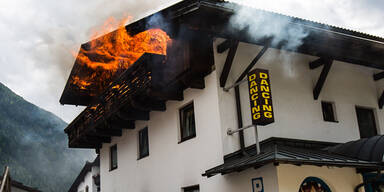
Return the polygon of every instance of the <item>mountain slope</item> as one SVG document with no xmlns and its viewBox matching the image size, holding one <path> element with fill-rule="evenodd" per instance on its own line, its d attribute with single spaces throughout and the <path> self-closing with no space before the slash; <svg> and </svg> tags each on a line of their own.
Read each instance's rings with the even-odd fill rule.
<svg viewBox="0 0 384 192">
<path fill-rule="evenodd" d="M 22 98 L 0 83 L 0 170 L 6 165 L 10 166 L 11 176 L 12 178 L 29 186 L 36 187 L 43 191 L 50 192 L 54 192 L 67 191 L 84 164 L 86 160 L 91 160 L 94 156 L 93 152 L 88 150 L 78 150 L 68 149 L 67 144 L 67 138 L 63 131 L 66 126 L 65 122 L 53 114 L 42 109 L 26 101 Z"/>
</svg>

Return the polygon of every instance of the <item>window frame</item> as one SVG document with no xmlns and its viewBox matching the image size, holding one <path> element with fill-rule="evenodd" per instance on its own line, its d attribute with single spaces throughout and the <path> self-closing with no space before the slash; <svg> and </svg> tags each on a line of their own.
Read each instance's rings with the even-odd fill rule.
<svg viewBox="0 0 384 192">
<path fill-rule="evenodd" d="M 305 186 L 306 183 L 316 183 L 321 185 L 321 186 L 325 191 L 326 192 L 332 192 L 332 190 L 326 182 L 320 178 L 316 177 L 309 176 L 311 177 L 306 177 L 302 182 L 300 185 L 299 191 L 300 189 L 301 191 L 301 188 Z"/>
<path fill-rule="evenodd" d="M 190 192 L 194 190 L 196 190 L 200 191 L 200 186 L 198 185 L 194 185 L 190 186 L 184 187 L 182 189 L 182 192 Z"/>
<path fill-rule="evenodd" d="M 194 103 L 193 101 L 186 104 L 180 108 L 179 109 L 179 134 L 180 132 L 179 142 L 178 142 L 179 144 L 185 141 L 195 138 L 197 134 L 196 131 L 196 121 L 195 114 Z M 193 112 L 194 123 L 193 134 L 189 135 L 190 136 L 183 137 L 184 133 L 184 119 L 185 115 L 183 114 L 188 108 L 192 108 Z"/>
<path fill-rule="evenodd" d="M 335 103 L 336 102 L 325 101 L 321 101 L 321 106 L 323 118 L 323 121 L 327 122 L 338 123 L 340 122 L 338 120 L 337 117 Z M 325 111 L 326 111 L 324 107 L 324 105 L 330 105 L 333 119 L 326 119 Z"/>
<path fill-rule="evenodd" d="M 360 138 L 370 138 L 368 137 L 362 137 L 360 124 L 359 123 L 358 110 L 368 110 L 372 113 L 373 121 L 372 121 L 373 123 L 375 134 L 374 136 L 376 136 L 380 134 L 380 129 L 376 109 L 374 108 L 363 106 L 357 105 L 355 106 L 356 120 L 357 126 L 359 130 L 359 134 Z"/>
<path fill-rule="evenodd" d="M 148 127 L 149 126 L 145 127 L 138 131 L 138 160 L 142 159 L 149 156 L 149 136 Z M 141 133 L 145 132 L 143 131 L 146 131 L 146 135 L 147 143 L 146 148 L 147 146 L 147 152 L 146 154 L 142 154 L 141 147 Z"/>
<path fill-rule="evenodd" d="M 110 162 L 110 166 L 108 167 L 110 167 L 109 171 L 112 171 L 118 168 L 118 159 L 117 148 L 117 144 L 113 144 L 115 145 L 110 146 L 109 151 L 110 155 L 109 153 L 110 160 L 109 158 Z M 116 152 L 116 166 L 113 166 L 113 150 L 117 151 Z"/>
</svg>

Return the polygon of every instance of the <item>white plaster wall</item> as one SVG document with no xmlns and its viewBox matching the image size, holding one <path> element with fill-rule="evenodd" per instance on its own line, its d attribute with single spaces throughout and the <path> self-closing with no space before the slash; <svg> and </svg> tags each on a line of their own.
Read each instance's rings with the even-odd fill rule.
<svg viewBox="0 0 384 192">
<path fill-rule="evenodd" d="M 279 192 L 297 192 L 301 184 L 305 178 L 310 177 L 317 177 L 321 179 L 330 187 L 333 192 L 350 192 L 354 191 L 354 188 L 363 181 L 361 175 L 356 173 L 356 170 L 353 168 L 340 168 L 330 167 L 306 166 L 308 165 L 299 166 L 284 164 L 280 164 L 277 168 L 278 184 L 279 188 Z M 360 192 L 364 192 L 364 189 L 361 189 Z"/>
<path fill-rule="evenodd" d="M 93 179 L 93 175 L 94 176 L 100 175 L 100 167 L 96 166 L 93 166 L 92 169 L 92 181 L 91 179 L 92 183 L 92 187 L 90 188 L 90 192 L 97 192 L 97 187 Z"/>
<path fill-rule="evenodd" d="M 263 177 L 265 188 L 269 191 L 278 191 L 277 186 L 277 175 L 276 168 L 270 164 L 257 170 L 251 169 L 239 173 L 229 174 L 224 176 L 219 175 L 209 178 L 200 175 L 208 169 L 223 163 L 223 157 L 217 94 L 216 83 L 216 73 L 212 73 L 205 78 L 206 86 L 205 90 L 187 89 L 184 93 L 184 101 L 171 101 L 167 102 L 167 110 L 164 112 L 151 112 L 149 122 L 140 121 L 136 122 L 136 130 L 124 130 L 122 137 L 113 137 L 111 144 L 104 144 L 100 152 L 101 191 L 116 192 L 130 191 L 141 192 L 159 191 L 176 192 L 181 192 L 183 187 L 199 184 L 201 191 L 220 191 L 224 192 L 243 191 L 252 191 L 251 178 Z M 194 103 L 197 137 L 179 144 L 178 128 L 179 124 L 178 115 L 178 109 L 193 100 Z M 149 137 L 149 156 L 137 161 L 137 132 L 148 125 Z M 109 172 L 109 147 L 117 143 L 118 159 L 118 168 Z"/>
<path fill-rule="evenodd" d="M 250 168 L 244 171 L 240 172 L 235 172 L 227 175 L 221 176 L 214 176 L 217 177 L 223 177 L 222 182 L 224 183 L 212 183 L 212 185 L 224 185 L 225 190 L 222 191 L 231 192 L 252 192 L 252 179 L 262 177 L 263 181 L 264 189 L 265 192 L 279 192 L 279 187 L 278 182 L 277 171 L 276 166 L 272 165 L 273 164 L 269 164 L 257 169 Z M 210 191 L 219 191 L 216 186 L 215 190 Z M 200 191 L 205 192 L 211 192 L 208 190 Z"/>
<path fill-rule="evenodd" d="M 100 152 L 101 191 L 115 192 L 126 191 L 144 192 L 159 191 L 180 192 L 182 187 L 199 184 L 201 191 L 251 191 L 251 179 L 260 176 L 264 178 L 265 191 L 279 191 L 280 184 L 277 180 L 297 170 L 284 171 L 291 167 L 283 165 L 278 166 L 282 171 L 280 175 L 273 165 L 268 165 L 256 170 L 249 169 L 239 173 L 234 173 L 223 176 L 219 175 L 209 178 L 200 176 L 204 171 L 223 163 L 223 155 L 239 149 L 238 136 L 226 136 L 227 128 L 237 128 L 235 103 L 233 89 L 229 92 L 223 92 L 219 85 L 218 81 L 227 53 L 219 54 L 215 53 L 215 62 L 216 70 L 205 78 L 206 88 L 202 90 L 194 89 L 187 89 L 184 93 L 184 101 L 168 101 L 166 112 L 150 112 L 150 121 L 137 121 L 135 130 L 124 130 L 122 137 L 113 137 L 111 144 L 104 144 Z M 276 123 L 259 128 L 260 138 L 281 137 L 326 141 L 343 142 L 359 138 L 359 134 L 354 106 L 357 105 L 375 108 L 378 119 L 379 133 L 383 133 L 383 112 L 377 109 L 377 98 L 382 89 L 379 82 L 375 83 L 372 79 L 373 70 L 367 68 L 335 61 L 325 85 L 318 101 L 314 101 L 312 91 L 321 69 L 309 70 L 308 63 L 317 58 L 299 54 L 281 52 L 274 49 L 269 49 L 256 66 L 262 68 L 270 70 L 273 101 Z M 197 137 L 179 144 L 179 128 L 178 109 L 191 102 L 194 101 Z M 234 82 L 239 75 L 257 54 L 261 47 L 244 43 L 240 43 L 227 84 Z M 149 156 L 137 161 L 137 132 L 147 126 L 149 133 Z M 332 101 L 336 103 L 336 111 L 339 123 L 323 122 L 320 101 L 322 100 Z M 244 125 L 250 124 L 249 103 L 246 84 L 241 86 L 242 109 Z M 109 172 L 109 147 L 117 143 L 118 159 L 118 168 Z M 320 176 L 342 174 L 351 174 L 353 169 L 343 169 L 323 171 L 324 167 L 319 172 Z M 254 144 L 254 137 L 253 130 L 247 130 L 245 135 L 247 145 Z M 295 182 L 302 182 L 301 177 L 305 177 L 307 169 L 303 169 L 291 179 L 298 177 Z M 352 176 L 347 182 L 361 181 Z M 221 41 L 216 40 L 214 47 Z"/>
<path fill-rule="evenodd" d="M 166 105 L 167 109 L 165 112 L 150 112 L 150 121 L 136 121 L 136 129 L 132 130 L 124 130 L 122 137 L 112 137 L 112 144 L 104 144 L 100 152 L 102 191 L 116 192 L 123 191 L 135 191 L 139 192 L 152 191 L 159 191 L 180 192 L 182 187 L 199 184 L 202 190 L 209 191 L 210 186 L 203 184 L 208 180 L 201 175 L 204 171 L 219 164 L 223 163 L 223 156 L 222 152 L 220 124 L 218 110 L 218 101 L 216 85 L 216 74 L 212 73 L 205 78 L 206 88 L 202 90 L 196 89 L 188 89 L 184 91 L 184 101 L 168 101 Z M 194 104 L 197 137 L 179 144 L 179 124 L 178 113 L 180 108 L 193 100 Z M 137 132 L 148 125 L 149 137 L 149 156 L 137 161 L 137 146 Z M 109 146 L 117 144 L 118 158 L 118 168 L 109 172 Z M 216 180 L 214 177 L 208 181 Z"/>
<path fill-rule="evenodd" d="M 336 142 L 345 142 L 360 138 L 355 109 L 355 105 L 372 108 L 376 111 L 378 134 L 384 134 L 384 111 L 378 109 L 378 98 L 384 83 L 373 81 L 373 69 L 356 65 L 349 64 L 338 61 L 334 62 L 318 100 L 314 100 L 312 91 L 323 67 L 310 71 L 308 63 L 318 58 L 315 57 L 269 48 L 254 68 L 268 69 L 270 74 L 275 123 L 265 126 L 259 126 L 259 139 L 263 140 L 271 137 L 281 137 Z M 224 155 L 239 149 L 239 142 L 237 136 L 229 136 L 225 134 L 228 128 L 237 128 L 237 116 L 233 89 L 226 93 L 218 85 L 219 102 L 222 130 Z M 226 85 L 232 85 L 262 48 L 258 46 L 244 43 L 240 43 Z M 251 124 L 251 118 L 249 106 L 249 96 L 247 90 L 247 83 L 240 85 L 242 110 L 244 126 Z M 339 123 L 325 122 L 322 115 L 321 104 L 322 100 L 335 102 L 336 112 Z M 217 77 L 219 79 L 228 51 L 221 54 L 215 53 L 215 62 Z M 246 146 L 254 144 L 254 129 L 247 129 L 245 133 Z M 217 39 L 214 44 L 214 49 L 224 39 Z"/>
</svg>

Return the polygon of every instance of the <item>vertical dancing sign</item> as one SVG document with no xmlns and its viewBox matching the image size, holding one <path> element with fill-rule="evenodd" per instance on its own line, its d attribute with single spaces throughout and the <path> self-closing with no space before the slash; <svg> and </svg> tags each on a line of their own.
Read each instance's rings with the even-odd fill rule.
<svg viewBox="0 0 384 192">
<path fill-rule="evenodd" d="M 274 122 L 274 116 L 273 112 L 272 99 L 270 83 L 268 70 L 260 69 L 256 69 L 249 72 L 247 78 L 248 76 L 248 84 L 250 100 L 250 105 L 252 117 L 252 124 L 257 125 L 266 125 Z"/>
</svg>

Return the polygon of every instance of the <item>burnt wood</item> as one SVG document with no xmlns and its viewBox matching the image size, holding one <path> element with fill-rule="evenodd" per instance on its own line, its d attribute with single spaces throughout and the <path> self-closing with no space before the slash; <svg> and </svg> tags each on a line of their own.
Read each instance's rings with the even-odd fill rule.
<svg viewBox="0 0 384 192">
<path fill-rule="evenodd" d="M 88 135 L 82 138 L 82 140 L 86 141 L 84 142 L 97 143 L 110 143 L 111 141 L 111 137 L 98 136 L 94 136 Z"/>
<path fill-rule="evenodd" d="M 94 134 L 93 132 L 93 136 L 112 137 L 110 136 L 122 136 L 122 130 L 120 129 L 102 129 L 98 128 L 100 129 L 95 129 Z"/>
<path fill-rule="evenodd" d="M 206 0 L 189 0 L 183 1 L 156 14 L 163 16 L 165 23 L 169 23 L 168 27 L 160 26 L 147 26 L 150 16 L 126 26 L 127 31 L 132 35 L 153 27 L 160 27 L 169 34 L 173 41 L 179 39 L 190 41 L 190 45 L 184 47 L 183 51 L 178 52 L 182 60 L 176 60 L 175 65 L 171 67 L 163 67 L 164 71 L 168 71 L 175 66 L 179 66 L 182 70 L 173 75 L 177 76 L 169 81 L 181 81 L 184 69 L 191 70 L 194 74 L 200 78 L 205 75 L 209 74 L 213 62 L 212 43 L 212 37 L 217 37 L 229 39 L 235 39 L 244 42 L 259 45 L 264 45 L 269 40 L 266 38 L 255 39 L 250 35 L 228 25 L 228 21 L 234 13 L 234 9 L 229 9 L 226 2 Z M 301 53 L 320 57 L 326 55 L 333 59 L 351 63 L 375 68 L 384 69 L 383 61 L 384 39 L 338 28 L 298 19 L 282 16 L 293 20 L 287 27 L 287 30 L 294 29 L 299 25 L 307 35 L 302 41 L 302 44 L 296 49 L 290 49 L 286 47 L 287 42 L 282 42 L 270 45 L 269 47 Z M 101 124 L 99 119 L 109 118 L 115 115 L 116 105 L 120 106 L 120 98 L 116 97 L 116 103 L 108 101 L 102 101 L 96 103 L 106 103 L 105 107 L 98 108 L 97 112 L 92 112 L 88 109 L 86 113 L 81 114 L 82 118 L 78 118 L 75 123 L 71 123 L 66 131 L 72 140 L 80 140 L 75 144 L 82 145 L 80 138 L 84 137 L 93 129 Z M 90 93 L 79 94 L 75 89 L 73 93 L 67 85 L 60 101 L 63 104 L 81 104 L 86 105 L 93 99 L 89 99 Z M 174 89 L 169 92 L 162 91 L 168 87 L 160 88 L 162 94 L 165 98 L 173 96 L 179 100 L 183 99 L 182 90 L 192 85 L 185 85 L 185 87 Z M 146 63 L 154 63 L 147 61 L 139 61 L 138 65 L 133 65 L 128 69 L 129 75 L 140 78 L 140 81 L 148 82 L 148 78 L 142 78 L 134 72 Z M 131 95 L 152 89 L 151 85 L 146 86 L 129 87 L 134 91 Z M 280 16 L 272 13 L 265 12 L 266 17 L 271 17 Z M 186 28 L 194 32 L 186 34 L 182 31 Z M 141 74 L 147 74 L 155 71 L 147 69 Z M 152 66 L 164 66 L 164 61 Z M 157 77 L 169 77 L 163 74 L 157 74 Z M 168 59 L 176 57 L 175 55 L 169 54 Z M 75 67 L 71 70 L 76 73 Z M 95 97 L 99 98 L 100 95 L 96 94 Z M 200 22 L 202 17 L 205 22 Z M 159 96 L 159 100 L 169 100 L 167 99 L 161 99 Z M 103 114 L 101 118 L 99 114 Z"/>
<path fill-rule="evenodd" d="M 239 41 L 231 41 L 231 45 L 229 49 L 228 55 L 227 55 L 225 63 L 220 77 L 220 86 L 223 87 L 225 86 L 230 70 L 238 47 Z"/>
<path fill-rule="evenodd" d="M 382 109 L 384 105 L 384 90 L 383 93 L 382 93 L 380 98 L 379 99 L 379 108 Z"/>
<path fill-rule="evenodd" d="M 375 81 L 377 81 L 384 78 L 384 72 L 379 72 L 381 73 L 374 74 L 373 78 L 374 78 Z"/>
<path fill-rule="evenodd" d="M 228 8 L 228 3 L 223 1 L 201 0 L 192 0 L 188 1 L 183 1 L 159 12 L 126 26 L 126 30 L 133 35 L 150 28 L 159 27 L 168 33 L 173 40 L 178 38 L 196 40 L 189 36 L 198 36 L 203 33 L 208 34 L 212 37 L 218 37 L 228 39 L 235 39 L 243 42 L 261 45 L 265 44 L 266 38 L 253 38 L 252 35 L 228 25 L 228 23 L 237 8 L 244 8 L 243 6 L 231 3 L 230 6 L 235 8 Z M 288 42 L 280 42 L 271 44 L 270 47 L 320 57 L 328 54 L 333 59 L 374 68 L 384 69 L 383 59 L 384 39 L 379 37 L 322 24 L 300 19 L 285 16 L 250 8 L 250 12 L 261 13 L 268 18 L 278 18 L 289 19 L 291 22 L 285 27 L 287 31 L 299 28 L 308 35 L 302 39 L 302 44 L 295 48 L 291 48 L 287 46 Z M 68 83 L 59 102 L 63 104 L 88 105 L 90 100 L 91 94 L 84 93 L 77 89 L 73 89 Z M 162 17 L 167 25 L 159 26 L 158 24 L 152 25 L 147 25 L 153 15 L 158 15 Z M 191 33 L 185 35 L 184 28 L 195 30 L 195 34 Z M 77 71 L 75 65 L 70 75 L 76 75 Z M 89 46 L 83 45 L 84 50 Z M 205 22 L 200 22 L 202 18 Z"/>
<path fill-rule="evenodd" d="M 144 111 L 129 109 L 121 109 L 118 113 L 117 111 L 117 116 L 125 120 L 149 120 L 149 113 L 148 111 Z"/>
<path fill-rule="evenodd" d="M 160 100 L 167 100 L 182 101 L 184 98 L 183 94 L 183 90 L 181 88 L 177 87 L 170 87 L 172 88 L 167 88 L 164 90 L 150 90 L 148 94 L 149 96 Z"/>
<path fill-rule="evenodd" d="M 332 65 L 333 61 L 334 60 L 328 59 L 325 63 L 319 78 L 317 82 L 313 91 L 314 99 L 317 100 L 320 94 L 325 82 Z"/>
<path fill-rule="evenodd" d="M 164 101 L 157 101 L 145 96 L 136 96 L 130 100 L 131 106 L 136 109 L 144 111 L 152 111 L 150 110 L 159 111 L 164 111 L 166 110 L 166 106 Z"/>
<path fill-rule="evenodd" d="M 190 84 L 190 88 L 199 89 L 204 89 L 205 87 L 205 81 L 203 77 L 201 77 L 199 78 L 193 79 Z"/>
<path fill-rule="evenodd" d="M 107 121 L 105 126 L 109 129 L 118 129 L 116 130 L 125 129 L 134 129 L 135 127 L 135 122 L 131 120 L 125 120 L 121 118 L 120 118 L 116 115 L 115 115 L 108 121 Z"/>
<path fill-rule="evenodd" d="M 84 148 L 90 149 L 88 148 L 92 149 L 93 147 L 93 149 L 100 148 L 102 147 L 102 143 L 99 142 L 95 143 L 97 142 L 91 143 L 93 142 L 87 142 L 81 141 L 83 142 L 70 142 L 68 146 L 71 148 L 79 148 L 86 149 Z"/>
<path fill-rule="evenodd" d="M 192 78 L 194 79 L 190 80 L 190 83 L 188 83 L 190 88 L 195 89 L 204 89 L 205 87 L 205 82 L 204 77 L 195 77 L 197 78 Z"/>
<path fill-rule="evenodd" d="M 262 49 L 252 61 L 242 73 L 236 81 L 236 83 L 240 82 L 248 73 L 254 66 L 264 54 L 267 50 L 269 45 L 269 43 L 266 45 L 265 45 Z"/>
<path fill-rule="evenodd" d="M 217 47 L 217 51 L 218 53 L 222 53 L 229 49 L 229 48 L 233 46 L 233 41 L 231 40 L 225 40 L 225 41 L 218 45 Z"/>
</svg>

